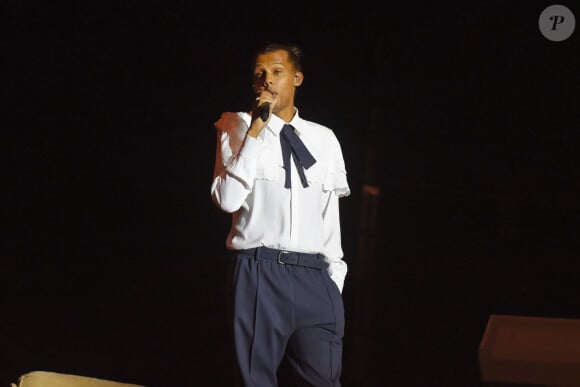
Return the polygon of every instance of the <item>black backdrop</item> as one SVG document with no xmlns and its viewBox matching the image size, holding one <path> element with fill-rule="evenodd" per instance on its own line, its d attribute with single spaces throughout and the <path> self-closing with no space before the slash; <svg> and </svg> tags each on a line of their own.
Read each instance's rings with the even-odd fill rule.
<svg viewBox="0 0 580 387">
<path fill-rule="evenodd" d="M 578 34 L 559 44 L 545 39 L 536 27 L 540 12 L 551 3 L 539 1 L 453 5 L 443 3 L 418 5 L 357 3 L 253 5 L 199 4 L 183 1 L 64 4 L 9 0 L 3 6 L 2 73 L 3 219 L 0 270 L 0 383 L 7 384 L 26 372 L 40 368 L 157 386 L 228 385 L 229 366 L 223 290 L 228 265 L 223 245 L 230 218 L 213 206 L 209 195 L 215 148 L 213 124 L 223 110 L 246 110 L 250 101 L 249 64 L 251 49 L 266 41 L 292 41 L 305 50 L 305 81 L 297 102 L 303 116 L 333 128 L 342 142 L 353 194 L 341 202 L 345 257 L 352 269 L 343 294 L 352 322 L 345 338 L 345 385 L 360 385 L 355 376 L 364 358 L 367 385 L 478 386 L 477 347 L 490 312 L 577 318 L 578 243 L 576 235 L 580 223 L 578 155 Z M 371 257 L 361 257 L 362 230 L 363 184 L 379 188 L 378 223 L 369 237 L 376 249 Z M 350 337 L 361 338 L 370 344 L 363 355 Z M 359 331 L 354 314 L 370 322 Z"/>
</svg>

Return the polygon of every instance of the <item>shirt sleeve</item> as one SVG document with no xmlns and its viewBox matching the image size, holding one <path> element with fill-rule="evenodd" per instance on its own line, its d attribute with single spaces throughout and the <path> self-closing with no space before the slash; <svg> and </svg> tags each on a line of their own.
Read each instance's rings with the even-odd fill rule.
<svg viewBox="0 0 580 387">
<path fill-rule="evenodd" d="M 334 133 L 331 132 L 329 142 L 331 154 L 330 153 L 329 166 L 327 172 L 326 178 L 323 185 L 325 191 L 334 191 L 338 197 L 350 196 L 350 190 L 347 179 L 347 174 L 340 144 Z"/>
<path fill-rule="evenodd" d="M 323 213 L 324 249 L 324 255 L 326 260 L 329 264 L 328 271 L 331 278 L 336 284 L 341 292 L 343 287 L 348 268 L 347 264 L 343 259 L 343 251 L 341 245 L 341 234 L 339 214 L 339 198 L 333 190 L 326 193 L 327 197 L 327 201 L 325 209 Z"/>
<path fill-rule="evenodd" d="M 211 186 L 211 195 L 214 203 L 224 211 L 232 213 L 239 209 L 252 189 L 256 175 L 256 168 L 260 145 L 259 140 L 247 135 L 247 124 L 235 113 L 224 113 L 215 125 L 217 131 L 216 154 L 213 180 Z"/>
<path fill-rule="evenodd" d="M 347 263 L 343 259 L 343 251 L 341 245 L 341 235 L 339 205 L 339 198 L 350 195 L 350 189 L 347 181 L 345 165 L 340 145 L 333 133 L 330 143 L 331 156 L 326 180 L 323 185 L 327 200 L 323 215 L 324 239 L 324 254 L 329 265 L 328 271 L 331 278 L 337 285 L 341 292 L 343 288 L 345 279 L 348 269 Z"/>
</svg>

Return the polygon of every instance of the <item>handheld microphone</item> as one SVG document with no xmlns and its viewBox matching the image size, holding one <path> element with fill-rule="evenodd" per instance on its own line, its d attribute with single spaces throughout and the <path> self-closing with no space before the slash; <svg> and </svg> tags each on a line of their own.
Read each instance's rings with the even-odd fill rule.
<svg viewBox="0 0 580 387">
<path fill-rule="evenodd" d="M 270 103 L 266 102 L 264 103 L 258 107 L 258 110 L 259 116 L 263 122 L 266 122 L 268 120 L 270 112 Z"/>
</svg>

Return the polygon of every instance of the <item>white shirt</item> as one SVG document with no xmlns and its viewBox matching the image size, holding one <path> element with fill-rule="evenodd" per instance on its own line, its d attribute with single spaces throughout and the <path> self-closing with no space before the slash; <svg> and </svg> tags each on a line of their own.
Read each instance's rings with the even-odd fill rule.
<svg viewBox="0 0 580 387">
<path fill-rule="evenodd" d="M 329 275 L 342 292 L 347 269 L 342 250 L 338 198 L 350 195 L 341 147 L 333 131 L 322 125 L 302 119 L 297 112 L 290 123 L 317 162 L 305 172 L 309 186 L 304 189 L 292 161 L 292 188 L 284 188 L 285 176 L 279 134 L 285 122 L 273 114 L 268 124 L 256 139 L 246 134 L 252 118 L 247 112 L 225 112 L 215 124 L 217 131 L 217 145 L 214 175 L 211 190 L 212 199 L 221 209 L 232 214 L 232 224 L 225 246 L 231 250 L 245 249 L 263 246 L 278 249 L 309 253 L 320 253 L 329 264 Z"/>
</svg>

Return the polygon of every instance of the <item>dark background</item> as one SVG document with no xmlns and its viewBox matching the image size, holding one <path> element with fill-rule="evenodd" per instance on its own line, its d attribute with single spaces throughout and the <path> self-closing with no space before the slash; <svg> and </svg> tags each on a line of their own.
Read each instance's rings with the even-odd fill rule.
<svg viewBox="0 0 580 387">
<path fill-rule="evenodd" d="M 476 352 L 490 313 L 580 318 L 577 292 L 580 212 L 578 88 L 579 48 L 577 31 L 565 42 L 550 42 L 538 30 L 538 17 L 549 1 L 408 4 L 397 3 L 257 4 L 196 3 L 187 1 L 54 3 L 9 0 L 2 4 L 2 65 L 2 232 L 0 266 L 0 384 L 6 385 L 32 369 L 64 372 L 155 386 L 228 386 L 230 369 L 224 303 L 227 262 L 224 245 L 230 218 L 214 206 L 209 195 L 216 143 L 213 124 L 222 112 L 246 110 L 251 100 L 250 67 L 252 50 L 261 43 L 278 41 L 298 43 L 305 50 L 305 81 L 296 100 L 302 116 L 333 128 L 342 143 L 352 194 L 341 201 L 344 252 L 351 269 L 343 292 L 347 314 L 343 382 L 344 386 L 480 386 Z M 559 2 L 579 17 L 572 2 Z"/>
</svg>

